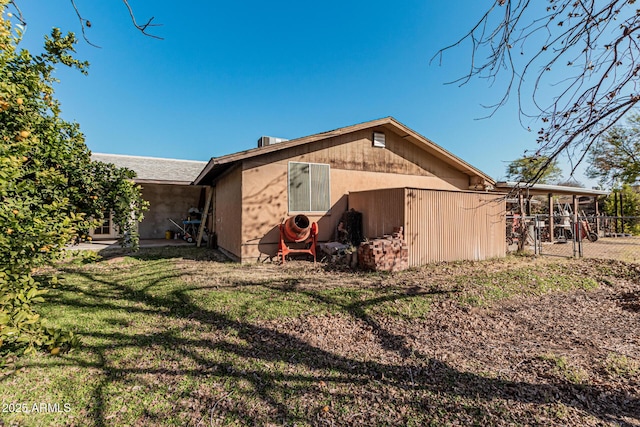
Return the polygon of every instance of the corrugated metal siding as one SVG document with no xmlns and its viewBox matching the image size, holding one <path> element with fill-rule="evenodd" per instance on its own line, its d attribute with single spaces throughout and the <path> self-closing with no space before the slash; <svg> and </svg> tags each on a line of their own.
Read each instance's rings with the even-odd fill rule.
<svg viewBox="0 0 640 427">
<path fill-rule="evenodd" d="M 413 266 L 440 261 L 471 260 L 481 260 L 505 255 L 505 228 L 504 224 L 505 202 L 501 196 L 482 193 L 471 193 L 410 189 L 406 189 L 406 208 L 405 236 L 409 249 L 409 265 Z"/>
<path fill-rule="evenodd" d="M 365 237 L 372 238 L 392 233 L 394 227 L 404 225 L 405 237 L 409 251 L 409 266 L 416 266 L 438 261 L 479 260 L 505 256 L 505 202 L 502 196 L 483 193 L 461 192 L 398 188 L 349 193 L 349 207 L 363 213 L 363 226 Z"/>
<path fill-rule="evenodd" d="M 349 207 L 363 213 L 363 228 L 364 236 L 368 238 L 373 238 L 380 237 L 386 234 L 391 234 L 394 227 L 403 226 L 404 222 L 404 188 L 397 188 L 395 189 L 386 189 L 358 192 L 349 193 Z"/>
</svg>

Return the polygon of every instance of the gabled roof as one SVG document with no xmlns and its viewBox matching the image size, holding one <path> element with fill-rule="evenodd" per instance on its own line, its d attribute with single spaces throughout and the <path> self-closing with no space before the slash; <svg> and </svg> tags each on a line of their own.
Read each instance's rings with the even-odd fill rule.
<svg viewBox="0 0 640 427">
<path fill-rule="evenodd" d="M 275 144 L 243 151 L 211 159 L 195 180 L 193 184 L 209 184 L 226 171 L 240 161 L 277 151 L 284 150 L 306 144 L 370 128 L 378 128 L 382 127 L 394 132 L 409 142 L 420 147 L 435 157 L 470 176 L 477 176 L 492 184 L 496 183 L 493 179 L 479 170 L 418 133 L 399 122 L 392 117 L 379 119 L 337 129 Z"/>
<path fill-rule="evenodd" d="M 104 163 L 111 163 L 119 167 L 125 167 L 134 171 L 137 175 L 134 181 L 138 183 L 154 183 L 171 184 L 188 185 L 195 179 L 208 162 L 200 161 L 135 156 L 112 154 L 96 153 L 92 153 L 91 158 Z"/>
</svg>

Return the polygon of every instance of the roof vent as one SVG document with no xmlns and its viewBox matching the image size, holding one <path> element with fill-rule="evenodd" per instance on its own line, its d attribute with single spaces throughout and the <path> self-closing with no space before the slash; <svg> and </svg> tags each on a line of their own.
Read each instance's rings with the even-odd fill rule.
<svg viewBox="0 0 640 427">
<path fill-rule="evenodd" d="M 374 132 L 373 135 L 373 146 L 376 147 L 384 148 L 386 144 L 386 141 L 385 134 L 381 132 Z"/>
<path fill-rule="evenodd" d="M 279 143 L 286 141 L 288 141 L 288 139 L 272 137 L 268 136 L 263 136 L 258 139 L 257 144 L 258 148 L 263 147 Z"/>
</svg>

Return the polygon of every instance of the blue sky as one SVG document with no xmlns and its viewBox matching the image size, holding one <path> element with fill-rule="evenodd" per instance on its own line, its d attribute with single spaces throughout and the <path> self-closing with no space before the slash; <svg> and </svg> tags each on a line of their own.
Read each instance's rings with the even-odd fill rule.
<svg viewBox="0 0 640 427">
<path fill-rule="evenodd" d="M 504 179 L 506 163 L 535 148 L 535 134 L 521 129 L 514 101 L 487 120 L 477 120 L 488 113 L 482 106 L 493 103 L 503 94 L 480 79 L 462 87 L 444 84 L 465 74 L 470 50 L 463 48 L 447 52 L 442 65 L 428 63 L 437 50 L 455 41 L 469 29 L 490 3 L 467 0 L 448 2 L 405 0 L 395 3 L 372 0 L 310 2 L 202 1 L 182 2 L 129 0 L 140 23 L 152 16 L 163 25 L 151 31 L 165 40 L 144 37 L 132 25 L 124 3 L 116 1 L 75 0 L 80 12 L 93 24 L 86 34 L 99 49 L 79 41 L 77 58 L 91 62 L 88 77 L 73 71 L 59 69 L 56 93 L 66 119 L 79 122 L 90 150 L 97 152 L 202 160 L 254 147 L 260 135 L 295 138 L 383 117 L 391 116 L 497 179 Z M 18 3 L 28 24 L 22 46 L 36 52 L 41 49 L 42 37 L 54 26 L 81 34 L 78 19 L 69 0 L 31 0 Z M 581 175 L 576 176 L 582 183 L 593 184 Z"/>
</svg>

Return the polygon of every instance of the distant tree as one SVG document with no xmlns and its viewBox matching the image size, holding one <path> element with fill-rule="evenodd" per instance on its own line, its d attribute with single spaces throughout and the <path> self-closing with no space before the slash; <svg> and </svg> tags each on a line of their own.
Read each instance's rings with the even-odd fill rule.
<svg viewBox="0 0 640 427">
<path fill-rule="evenodd" d="M 508 179 L 515 181 L 528 183 L 535 182 L 546 184 L 554 182 L 560 178 L 563 173 L 557 164 L 557 160 L 549 162 L 549 159 L 543 156 L 524 156 L 513 161 L 508 164 L 506 172 Z"/>
<path fill-rule="evenodd" d="M 623 184 L 620 188 L 614 189 L 610 196 L 605 199 L 604 211 L 607 215 L 616 216 L 623 216 L 626 218 L 625 223 L 625 232 L 630 232 L 635 235 L 640 235 L 640 194 L 633 189 L 631 185 L 627 184 Z M 621 199 L 622 203 L 618 203 Z"/>
<path fill-rule="evenodd" d="M 635 0 L 578 1 L 574 0 L 497 0 L 463 37 L 453 44 L 440 50 L 434 58 L 441 61 L 446 50 L 468 44 L 471 50 L 468 72 L 454 83 L 465 84 L 475 77 L 484 78 L 504 90 L 496 103 L 488 106 L 491 115 L 508 101 L 511 95 L 517 96 L 521 123 L 526 128 L 538 126 L 536 154 L 548 159 L 536 175 L 541 175 L 561 153 L 566 153 L 573 163 L 572 175 L 595 141 L 640 101 L 640 51 L 638 41 L 640 34 L 640 14 Z"/>
<path fill-rule="evenodd" d="M 585 188 L 585 185 L 577 180 L 570 179 L 568 180 L 562 180 L 558 181 L 556 185 L 568 187 L 581 188 Z"/>
<path fill-rule="evenodd" d="M 594 144 L 589 151 L 587 177 L 599 179 L 602 184 L 614 184 L 618 182 L 633 184 L 640 179 L 640 114 L 636 113 L 628 117 L 626 126 L 617 125 L 613 127 Z"/>
<path fill-rule="evenodd" d="M 125 238 L 135 246 L 137 242 L 135 227 L 146 205 L 141 196 L 140 188 L 132 182 L 133 172 L 93 161 L 77 124 L 64 121 L 60 116 L 60 104 L 54 99 L 53 76 L 56 65 L 61 64 L 84 71 L 88 64 L 72 57 L 75 38 L 72 33 L 64 36 L 56 28 L 45 40 L 44 53 L 35 56 L 25 50 L 17 50 L 21 32 L 14 31 L 9 20 L 3 18 L 7 0 L 0 0 L 0 201 L 0 322 L 0 353 L 32 351 L 43 347 L 55 353 L 77 341 L 72 333 L 58 330 L 41 318 L 34 307 L 42 300 L 49 282 L 34 276 L 33 271 L 61 257 L 67 245 L 82 231 L 99 224 L 104 212 L 111 212 Z"/>
</svg>

